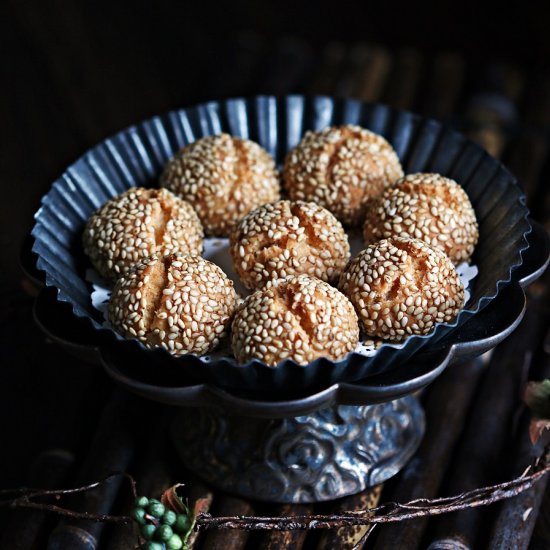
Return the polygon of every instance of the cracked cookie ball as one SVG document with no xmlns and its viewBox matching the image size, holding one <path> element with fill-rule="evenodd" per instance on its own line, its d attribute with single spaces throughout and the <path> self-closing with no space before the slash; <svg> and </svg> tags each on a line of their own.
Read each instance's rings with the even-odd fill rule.
<svg viewBox="0 0 550 550">
<path fill-rule="evenodd" d="M 384 238 L 400 236 L 420 239 L 442 250 L 456 264 L 470 259 L 479 238 L 477 219 L 474 210 L 466 193 L 456 181 L 437 174 L 421 173 L 408 175 L 400 180 L 393 186 L 385 190 L 381 196 L 368 202 L 366 216 L 363 231 L 365 243 L 369 244 Z"/>
<path fill-rule="evenodd" d="M 118 332 L 128 338 L 136 338 L 150 348 L 161 346 L 176 356 L 187 353 L 204 354 L 214 349 L 225 335 L 237 304 L 237 296 L 232 282 L 218 266 L 202 258 L 174 254 L 162 258 L 152 256 L 136 266 L 117 281 L 109 303 L 109 319 Z"/>
<path fill-rule="evenodd" d="M 265 286 L 247 297 L 238 309 L 232 324 L 232 346 L 235 356 L 241 364 L 255 358 L 273 367 L 288 357 L 301 364 L 306 364 L 319 357 L 326 357 L 334 361 L 340 360 L 357 347 L 359 332 L 357 316 L 350 301 L 342 294 L 327 283 L 306 275 L 300 275 L 269 281 Z"/>
<path fill-rule="evenodd" d="M 161 177 L 161 186 L 167 188 L 194 206 L 207 234 L 211 236 L 228 236 L 231 227 L 252 209 L 279 199 L 279 180 L 274 160 L 264 148 L 254 142 L 225 134 L 221 134 L 203 138 L 184 147 L 168 162 Z"/>
<path fill-rule="evenodd" d="M 265 205 L 251 212 L 235 225 L 230 236 L 230 250 L 235 268 L 245 286 L 250 289 L 257 288 L 272 279 L 283 278 L 289 275 L 307 274 L 329 282 L 336 281 L 351 255 L 348 238 L 340 222 L 327 210 L 313 203 L 283 200 L 272 204 Z"/>
<path fill-rule="evenodd" d="M 340 278 L 339 288 L 351 301 L 358 315 L 362 329 L 367 335 L 387 340 L 400 341 L 412 334 L 428 334 L 436 323 L 453 321 L 464 304 L 464 288 L 452 262 L 443 252 L 421 240 L 406 238 L 392 238 L 370 245 L 352 260 Z"/>
<path fill-rule="evenodd" d="M 295 148 L 288 153 L 285 161 L 283 175 L 285 189 L 292 200 L 312 201 L 328 209 L 343 223 L 350 226 L 359 224 L 363 220 L 366 201 L 382 193 L 383 189 L 404 175 L 397 155 L 392 147 L 382 136 L 357 126 L 348 125 L 339 127 L 331 127 L 315 132 L 309 131 Z"/>
<path fill-rule="evenodd" d="M 84 252 L 87 254 L 96 270 L 107 279 L 114 280 L 128 271 L 128 269 L 145 258 L 154 254 L 162 256 L 176 252 L 191 255 L 201 255 L 203 247 L 203 230 L 199 219 L 191 205 L 164 189 L 129 188 L 129 190 L 107 202 L 90 217 L 86 224 L 83 235 Z"/>
</svg>

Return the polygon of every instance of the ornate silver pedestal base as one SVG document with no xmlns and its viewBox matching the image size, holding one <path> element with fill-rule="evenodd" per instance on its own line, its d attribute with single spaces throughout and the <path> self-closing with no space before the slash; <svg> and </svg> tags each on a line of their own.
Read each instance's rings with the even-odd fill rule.
<svg viewBox="0 0 550 550">
<path fill-rule="evenodd" d="M 418 447 L 424 432 L 424 413 L 415 398 L 408 396 L 391 402 L 366 406 L 338 406 L 321 410 L 309 415 L 292 418 L 269 420 L 226 415 L 222 412 L 204 408 L 185 409 L 173 424 L 173 438 L 180 456 L 187 467 L 210 483 L 226 491 L 249 498 L 274 502 L 315 502 L 329 500 L 356 493 L 384 481 L 398 472 Z"/>
</svg>

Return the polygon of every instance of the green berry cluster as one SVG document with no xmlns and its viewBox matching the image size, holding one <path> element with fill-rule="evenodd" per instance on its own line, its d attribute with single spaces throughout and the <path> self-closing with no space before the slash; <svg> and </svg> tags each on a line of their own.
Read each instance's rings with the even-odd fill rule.
<svg viewBox="0 0 550 550">
<path fill-rule="evenodd" d="M 190 527 L 190 521 L 188 516 L 184 514 L 177 514 L 171 510 L 166 510 L 165 506 L 159 501 L 142 496 L 137 498 L 135 502 L 135 507 L 133 511 L 133 518 L 140 527 L 140 531 L 143 538 L 147 541 L 140 547 L 145 550 L 187 550 L 187 546 L 182 537 L 186 534 Z"/>
</svg>

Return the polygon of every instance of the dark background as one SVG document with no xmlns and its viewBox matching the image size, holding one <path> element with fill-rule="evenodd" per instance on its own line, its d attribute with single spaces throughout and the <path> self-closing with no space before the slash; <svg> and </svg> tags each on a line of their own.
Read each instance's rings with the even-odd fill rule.
<svg viewBox="0 0 550 550">
<path fill-rule="evenodd" d="M 49 1 L 10 0 L 2 2 L 0 32 L 2 81 L 0 107 L 1 134 L 0 271 L 1 322 L 0 421 L 2 429 L 0 486 L 22 485 L 36 451 L 52 445 L 76 447 L 85 441 L 94 423 L 94 413 L 105 399 L 107 384 L 88 385 L 88 371 L 53 345 L 39 346 L 40 336 L 30 317 L 31 299 L 22 287 L 22 276 L 16 264 L 20 243 L 32 225 L 32 215 L 53 180 L 85 150 L 116 131 L 155 114 L 208 99 L 286 91 L 306 92 L 320 64 L 358 43 L 380 43 L 391 52 L 412 48 L 430 62 L 441 51 L 455 51 L 466 59 L 469 69 L 463 93 L 488 77 L 484 69 L 488 63 L 503 62 L 516 66 L 529 78 L 536 78 L 550 58 L 548 3 L 523 2 L 501 3 L 495 8 L 459 2 L 440 1 L 430 6 L 412 2 L 301 2 L 281 1 L 163 2 Z M 419 72 L 417 91 L 408 108 L 420 109 L 428 73 Z M 61 432 L 55 427 L 63 424 L 67 428 Z"/>
<path fill-rule="evenodd" d="M 40 197 L 65 167 L 91 146 L 119 129 L 152 115 L 200 101 L 234 95 L 279 92 L 277 78 L 284 74 L 288 91 L 288 70 L 297 71 L 289 90 L 300 91 L 313 74 L 328 44 L 380 43 L 392 50 L 410 46 L 428 55 L 447 50 L 464 53 L 472 70 L 485 65 L 488 59 L 514 62 L 531 74 L 543 68 L 550 58 L 548 2 L 503 2 L 494 8 L 478 3 L 439 1 L 431 5 L 414 2 L 312 2 L 274 1 L 168 2 L 49 1 L 9 0 L 3 2 L 0 32 L 2 77 L 1 128 L 2 234 L 2 277 L 14 284 L 19 276 L 14 268 L 20 238 L 29 228 Z M 275 53 L 282 43 L 287 53 Z"/>
</svg>

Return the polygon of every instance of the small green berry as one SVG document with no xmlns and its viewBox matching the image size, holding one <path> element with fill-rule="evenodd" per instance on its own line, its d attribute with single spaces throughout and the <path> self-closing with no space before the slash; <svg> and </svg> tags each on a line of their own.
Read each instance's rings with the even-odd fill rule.
<svg viewBox="0 0 550 550">
<path fill-rule="evenodd" d="M 145 510 L 142 508 L 138 507 L 133 510 L 133 518 L 137 523 L 142 524 L 142 525 L 146 523 L 146 521 L 144 517 L 145 515 Z"/>
<path fill-rule="evenodd" d="M 167 525 L 160 525 L 157 529 L 155 538 L 158 540 L 164 541 L 164 542 L 168 541 L 173 534 L 173 531 L 171 527 Z"/>
<path fill-rule="evenodd" d="M 139 497 L 137 497 L 135 501 L 135 506 L 138 507 L 144 508 L 149 504 L 149 500 L 147 497 L 143 496 Z"/>
<path fill-rule="evenodd" d="M 145 550 L 165 550 L 165 545 L 161 543 L 152 541 L 146 543 L 141 547 Z"/>
<path fill-rule="evenodd" d="M 156 518 L 161 518 L 165 512 L 165 508 L 163 504 L 158 501 L 155 501 L 151 500 L 148 505 L 147 510 L 149 514 Z"/>
<path fill-rule="evenodd" d="M 173 534 L 166 542 L 166 548 L 169 550 L 178 550 L 182 549 L 183 545 L 182 539 L 181 539 L 179 535 L 175 534 Z"/>
<path fill-rule="evenodd" d="M 141 533 L 144 538 L 148 540 L 154 539 L 153 538 L 156 532 L 157 528 L 155 525 L 151 524 L 146 524 L 141 526 Z"/>
<path fill-rule="evenodd" d="M 171 510 L 167 510 L 163 515 L 161 520 L 163 524 L 171 526 L 176 522 L 177 516 L 175 512 Z"/>
<path fill-rule="evenodd" d="M 190 521 L 187 515 L 183 514 L 178 514 L 177 517 L 175 524 L 173 526 L 173 530 L 178 533 L 186 533 L 188 530 L 190 526 Z"/>
</svg>

